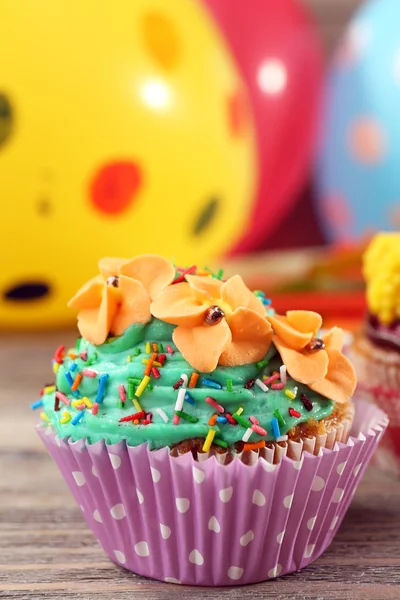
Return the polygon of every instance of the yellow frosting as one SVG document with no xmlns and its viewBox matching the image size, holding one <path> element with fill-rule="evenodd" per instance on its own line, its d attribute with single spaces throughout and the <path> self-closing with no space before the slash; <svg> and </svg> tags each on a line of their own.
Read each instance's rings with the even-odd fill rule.
<svg viewBox="0 0 400 600">
<path fill-rule="evenodd" d="M 363 258 L 363 271 L 367 288 L 367 302 L 369 310 L 372 314 L 376 315 L 382 323 L 388 325 L 400 317 L 400 233 L 394 233 L 383 232 L 376 235 L 371 242 Z"/>
</svg>

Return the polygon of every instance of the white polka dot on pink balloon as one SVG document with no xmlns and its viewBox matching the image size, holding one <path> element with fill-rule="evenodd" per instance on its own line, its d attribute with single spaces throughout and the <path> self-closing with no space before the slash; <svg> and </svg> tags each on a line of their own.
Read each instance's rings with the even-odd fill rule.
<svg viewBox="0 0 400 600">
<path fill-rule="evenodd" d="M 386 150 L 386 135 L 382 126 L 373 115 L 361 115 L 354 119 L 350 124 L 347 133 L 347 141 L 350 154 L 360 163 L 371 166 L 379 163 L 383 160 Z"/>
</svg>

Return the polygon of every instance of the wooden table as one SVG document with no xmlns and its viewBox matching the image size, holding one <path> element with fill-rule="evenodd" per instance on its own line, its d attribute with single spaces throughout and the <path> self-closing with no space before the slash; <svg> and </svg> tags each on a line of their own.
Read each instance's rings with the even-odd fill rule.
<svg viewBox="0 0 400 600">
<path fill-rule="evenodd" d="M 59 343 L 72 343 L 74 335 L 71 331 L 59 333 L 3 336 L 0 341 L 0 368 L 1 374 L 0 411 L 0 598 L 39 599 L 61 599 L 68 598 L 112 600 L 139 598 L 151 599 L 238 598 L 242 600 L 262 598 L 288 599 L 383 599 L 400 598 L 400 483 L 373 469 L 367 472 L 336 538 L 325 554 L 313 564 L 302 571 L 267 583 L 235 588 L 192 588 L 161 583 L 136 576 L 116 566 L 107 559 L 86 525 L 82 515 L 53 463 L 33 430 L 35 416 L 29 408 L 43 384 L 52 381 L 50 358 Z"/>
</svg>

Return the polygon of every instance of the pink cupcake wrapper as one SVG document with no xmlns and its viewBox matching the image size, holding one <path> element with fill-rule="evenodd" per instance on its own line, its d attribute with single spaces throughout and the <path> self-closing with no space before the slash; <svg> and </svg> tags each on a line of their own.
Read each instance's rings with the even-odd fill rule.
<svg viewBox="0 0 400 600">
<path fill-rule="evenodd" d="M 74 442 L 56 437 L 50 428 L 38 427 L 39 435 L 63 474 L 90 527 L 111 560 L 138 574 L 174 583 L 215 586 L 246 584 L 261 581 L 298 570 L 315 560 L 330 544 L 342 520 L 360 479 L 387 425 L 387 415 L 369 403 L 359 402 L 351 436 L 346 444 L 337 443 L 332 450 L 322 449 L 317 457 L 306 452 L 298 462 L 284 457 L 278 465 L 272 465 L 261 457 L 251 467 L 237 459 L 226 465 L 220 464 L 214 456 L 203 462 L 196 462 L 190 453 L 176 457 L 170 455 L 168 448 L 150 452 L 146 444 L 130 448 L 124 441 L 110 446 L 102 442 L 90 445 L 84 440 Z"/>
</svg>

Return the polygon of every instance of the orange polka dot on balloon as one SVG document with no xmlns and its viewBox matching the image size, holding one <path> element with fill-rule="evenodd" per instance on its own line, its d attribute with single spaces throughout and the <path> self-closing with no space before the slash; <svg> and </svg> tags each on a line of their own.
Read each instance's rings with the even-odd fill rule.
<svg viewBox="0 0 400 600">
<path fill-rule="evenodd" d="M 356 118 L 350 125 L 348 131 L 348 144 L 350 152 L 355 159 L 360 162 L 367 165 L 373 165 L 381 162 L 384 156 L 386 148 L 386 144 L 385 133 L 377 120 L 374 117 L 365 116 Z"/>
<path fill-rule="evenodd" d="M 136 163 L 129 161 L 115 161 L 103 165 L 96 173 L 92 181 L 90 188 L 90 198 L 95 208 L 102 212 L 109 214 L 117 214 L 126 210 L 133 203 L 142 184 L 142 174 L 140 168 Z"/>
</svg>

